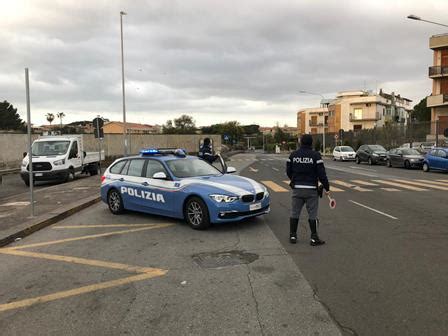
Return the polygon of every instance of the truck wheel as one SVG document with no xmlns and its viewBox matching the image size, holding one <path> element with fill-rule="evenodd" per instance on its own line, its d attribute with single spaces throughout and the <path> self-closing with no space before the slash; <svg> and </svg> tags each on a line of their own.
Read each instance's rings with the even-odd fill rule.
<svg viewBox="0 0 448 336">
<path fill-rule="evenodd" d="M 64 180 L 64 182 L 68 182 L 72 180 L 72 181 L 75 180 L 76 176 L 75 175 L 75 171 L 72 169 L 70 169 L 67 174 Z"/>
<path fill-rule="evenodd" d="M 107 198 L 107 202 L 110 210 L 113 214 L 117 215 L 123 213 L 124 211 L 124 207 L 122 198 L 120 194 L 117 189 L 112 189 L 108 194 Z"/>
<path fill-rule="evenodd" d="M 206 205 L 202 199 L 198 197 L 192 197 L 186 202 L 184 213 L 184 217 L 186 221 L 193 229 L 200 230 L 204 230 L 210 226 L 210 221 L 208 209 Z"/>
</svg>

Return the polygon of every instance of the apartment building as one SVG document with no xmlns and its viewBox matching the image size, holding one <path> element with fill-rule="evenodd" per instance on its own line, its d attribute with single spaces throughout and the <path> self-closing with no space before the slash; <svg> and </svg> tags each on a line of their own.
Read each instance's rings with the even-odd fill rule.
<svg viewBox="0 0 448 336">
<path fill-rule="evenodd" d="M 152 125 L 133 123 L 126 123 L 126 126 L 128 133 L 135 134 L 152 134 L 161 133 L 161 127 L 157 125 Z M 112 122 L 105 123 L 103 128 L 105 134 L 123 134 L 124 124 L 123 122 L 111 121 Z"/>
<path fill-rule="evenodd" d="M 444 34 L 442 35 L 437 35 L 430 37 L 429 46 L 433 51 L 433 66 L 429 66 L 429 77 L 433 80 L 432 93 L 427 99 L 427 107 L 431 107 L 431 121 L 438 121 L 439 127 L 438 134 L 443 134 L 443 131 L 448 128 L 448 34 Z M 430 132 L 434 135 L 436 132 L 435 122 Z"/>
<path fill-rule="evenodd" d="M 326 99 L 321 101 L 321 107 L 315 108 L 309 108 L 301 110 L 297 113 L 297 122 L 299 134 L 309 133 L 310 134 L 321 134 L 325 126 L 325 133 L 334 133 L 340 130 L 351 131 L 381 127 L 388 123 L 398 123 L 407 124 L 409 120 L 409 115 L 412 110 L 411 104 L 412 101 L 394 93 L 389 94 L 380 90 L 379 93 L 357 90 L 359 91 L 343 91 L 338 93 L 335 99 L 330 100 Z"/>
</svg>

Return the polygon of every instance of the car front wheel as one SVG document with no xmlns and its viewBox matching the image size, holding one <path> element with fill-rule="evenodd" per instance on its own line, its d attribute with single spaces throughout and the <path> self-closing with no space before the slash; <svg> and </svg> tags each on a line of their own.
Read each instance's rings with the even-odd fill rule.
<svg viewBox="0 0 448 336">
<path fill-rule="evenodd" d="M 373 165 L 373 161 L 371 157 L 369 157 L 368 162 L 369 165 Z"/>
<path fill-rule="evenodd" d="M 205 203 L 201 198 L 197 197 L 192 197 L 186 202 L 184 213 L 184 217 L 186 221 L 193 229 L 200 230 L 204 230 L 210 226 L 210 219 L 208 209 Z"/>
<path fill-rule="evenodd" d="M 406 160 L 404 163 L 404 167 L 407 169 L 410 169 L 411 167 L 410 162 Z"/>
<path fill-rule="evenodd" d="M 387 167 L 392 167 L 391 161 L 388 159 L 387 158 L 386 163 Z"/>
<path fill-rule="evenodd" d="M 112 189 L 108 194 L 107 201 L 109 208 L 112 213 L 116 215 L 120 214 L 124 212 L 124 207 L 122 198 L 120 194 L 117 189 Z"/>
<path fill-rule="evenodd" d="M 361 162 L 360 158 L 358 157 L 360 156 L 356 156 L 355 160 L 356 164 L 360 164 Z"/>
<path fill-rule="evenodd" d="M 424 163 L 423 166 L 423 171 L 425 172 L 429 172 L 430 169 L 428 164 L 426 163 Z"/>
</svg>

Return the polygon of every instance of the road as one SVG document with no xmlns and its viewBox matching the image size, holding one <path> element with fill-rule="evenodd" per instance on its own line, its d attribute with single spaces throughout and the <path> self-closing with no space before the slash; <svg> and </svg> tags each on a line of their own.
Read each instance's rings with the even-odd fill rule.
<svg viewBox="0 0 448 336">
<path fill-rule="evenodd" d="M 295 245 L 288 244 L 290 196 L 285 177 L 285 157 L 259 155 L 256 162 L 243 171 L 242 175 L 262 181 L 271 188 L 272 202 L 272 211 L 268 218 L 268 224 L 305 276 L 335 319 L 347 335 L 448 335 L 448 329 L 448 232 L 447 207 L 448 175 L 380 166 L 357 165 L 351 162 L 336 162 L 325 160 L 327 171 L 334 191 L 333 196 L 337 201 L 337 209 L 331 211 L 326 200 L 321 201 L 320 224 L 321 238 L 328 242 L 325 246 L 313 248 L 308 245 L 309 231 L 305 212 L 301 219 L 299 244 Z"/>
</svg>

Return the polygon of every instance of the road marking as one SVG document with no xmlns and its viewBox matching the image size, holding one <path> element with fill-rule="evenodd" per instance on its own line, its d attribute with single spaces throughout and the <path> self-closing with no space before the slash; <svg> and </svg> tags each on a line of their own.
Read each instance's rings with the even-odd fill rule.
<svg viewBox="0 0 448 336">
<path fill-rule="evenodd" d="M 375 184 L 370 182 L 359 180 L 351 180 L 352 182 L 363 185 L 368 186 L 378 186 L 378 184 Z"/>
<path fill-rule="evenodd" d="M 417 191 L 427 191 L 427 189 L 406 185 L 405 185 L 401 183 L 396 183 L 391 181 L 381 180 L 373 180 L 373 182 L 375 182 L 379 183 L 393 186 L 410 190 Z"/>
<path fill-rule="evenodd" d="M 362 192 L 371 191 L 373 190 L 363 188 L 359 186 L 348 183 L 343 181 L 337 180 L 333 180 L 333 183 L 336 184 L 352 189 Z"/>
<path fill-rule="evenodd" d="M 448 186 L 448 182 L 443 182 L 428 180 L 416 180 L 419 181 L 432 184 L 440 185 L 444 186 Z"/>
<path fill-rule="evenodd" d="M 26 206 L 30 205 L 30 202 L 28 201 L 20 201 L 16 202 L 12 202 L 1 204 L 0 205 L 0 206 L 5 207 L 13 206 L 17 207 Z"/>
<path fill-rule="evenodd" d="M 364 168 L 355 166 L 349 166 L 349 168 L 363 170 L 373 172 L 377 173 L 375 172 L 377 172 L 376 170 Z"/>
<path fill-rule="evenodd" d="M 275 192 L 288 192 L 288 190 L 279 185 L 272 181 L 261 181 L 261 183 L 262 183 L 271 189 Z"/>
<path fill-rule="evenodd" d="M 345 173 L 350 172 L 350 173 L 364 176 L 371 177 L 379 177 L 379 176 L 375 174 L 365 173 L 360 171 L 354 170 L 350 170 L 346 168 L 340 168 L 328 165 L 326 165 L 325 168 L 333 170 L 340 171 Z"/>
<path fill-rule="evenodd" d="M 99 283 L 65 291 L 61 291 L 56 293 L 51 294 L 28 299 L 21 300 L 4 304 L 0 304 L 0 312 L 21 308 L 27 307 L 39 303 L 43 303 L 79 295 L 100 290 L 119 286 L 160 276 L 163 276 L 167 271 L 159 269 L 156 271 L 150 272 L 110 281 Z"/>
<path fill-rule="evenodd" d="M 253 167 L 249 167 L 249 170 L 256 173 L 257 171 L 258 173 L 258 169 L 254 169 Z"/>
<path fill-rule="evenodd" d="M 271 168 L 275 171 L 279 171 L 280 170 L 274 167 Z"/>
<path fill-rule="evenodd" d="M 105 228 L 124 227 L 149 227 L 155 225 L 153 224 L 106 224 L 102 225 L 80 225 L 60 226 L 52 227 L 52 229 L 74 229 L 93 228 Z"/>
<path fill-rule="evenodd" d="M 15 250 L 7 248 L 3 248 L 5 249 L 0 249 L 0 253 L 4 254 L 27 257 L 35 258 L 44 259 L 55 261 L 60 261 L 69 263 L 85 265 L 92 266 L 115 269 L 123 270 L 128 272 L 137 273 L 149 273 L 154 271 L 158 271 L 160 269 L 146 267 L 142 267 L 124 264 L 91 259 L 80 258 L 76 257 L 56 255 L 44 253 L 32 252 L 20 250 Z"/>
<path fill-rule="evenodd" d="M 396 220 L 399 219 L 395 217 L 386 213 L 380 211 L 370 207 L 354 201 L 353 200 L 349 200 L 349 202 L 350 202 L 357 205 L 365 208 L 382 215 L 388 217 L 392 219 Z"/>
<path fill-rule="evenodd" d="M 427 183 L 411 181 L 396 179 L 395 181 L 403 183 L 405 183 L 413 185 L 420 186 L 441 190 L 447 191 L 448 190 L 448 186 L 445 186 L 431 185 Z"/>
<path fill-rule="evenodd" d="M 74 241 L 89 239 L 94 239 L 96 238 L 123 234 L 147 230 L 168 227 L 174 224 L 158 224 L 150 227 L 146 227 L 127 230 L 115 231 L 106 233 L 91 235 L 82 236 L 64 239 L 46 242 L 32 244 L 24 245 L 8 248 L 9 249 L 15 250 L 27 248 L 45 246 L 57 244 Z"/>
<path fill-rule="evenodd" d="M 379 188 L 381 189 L 389 192 L 397 192 L 401 190 L 393 188 L 382 187 L 383 188 Z"/>
<path fill-rule="evenodd" d="M 436 181 L 448 183 L 448 180 L 441 179 L 439 180 Z"/>
</svg>

